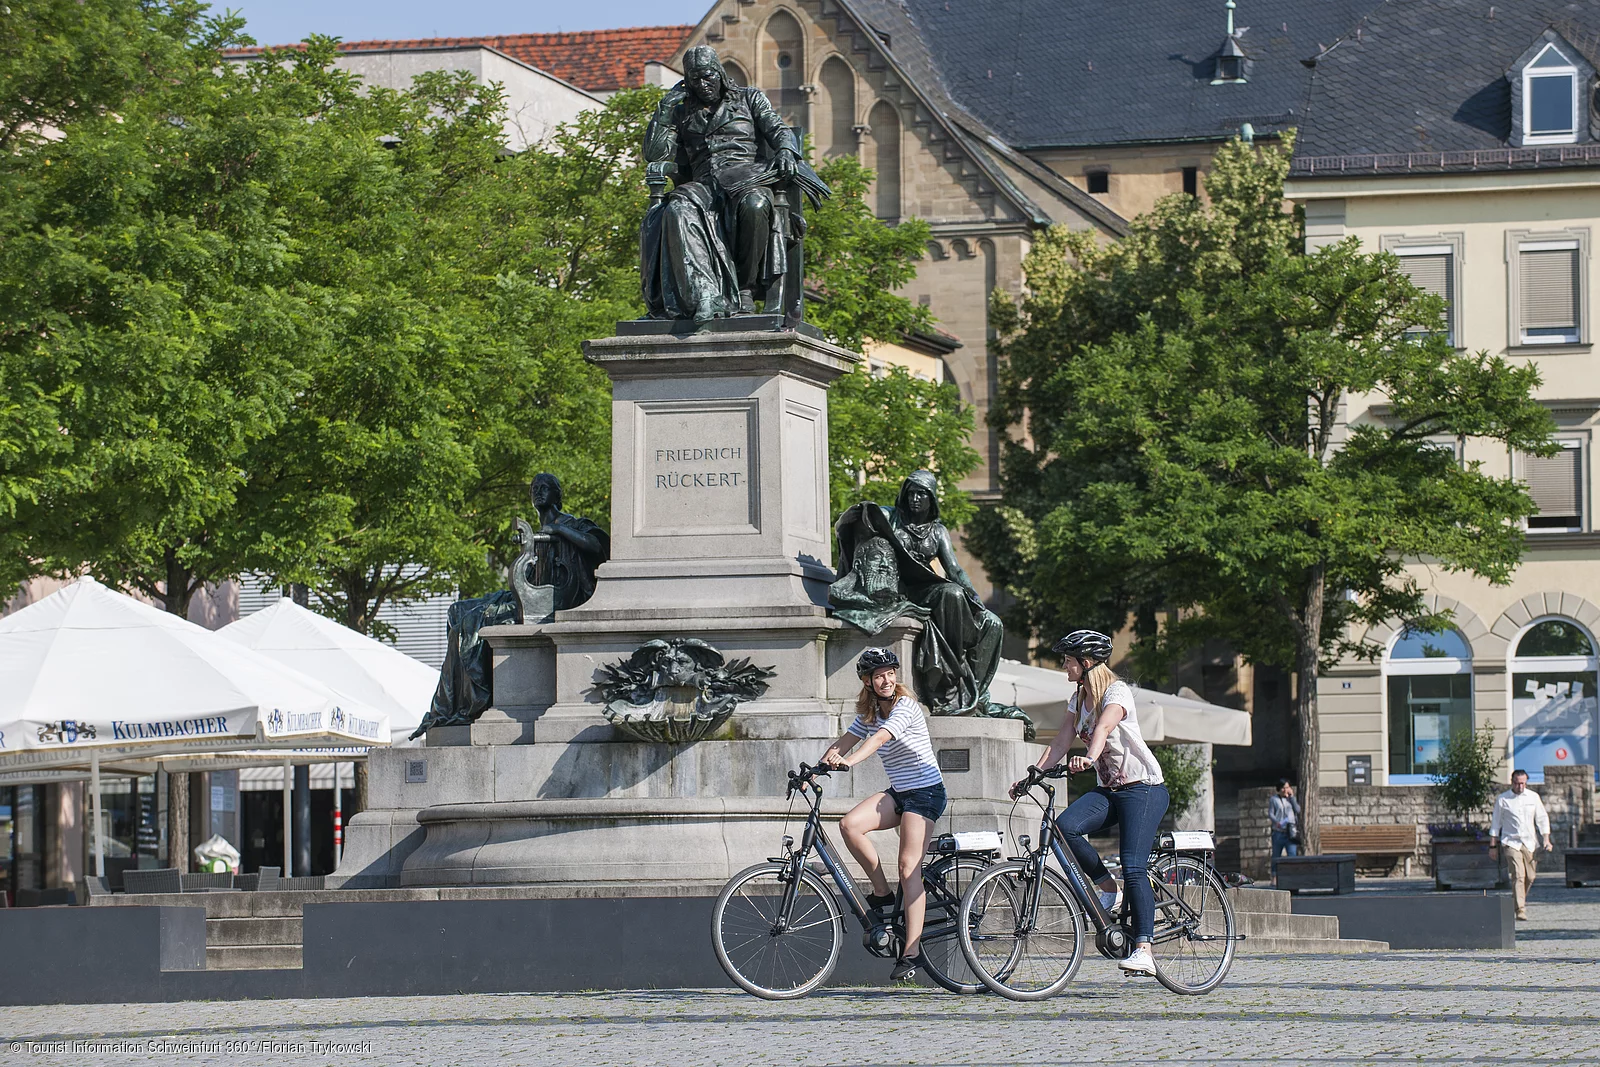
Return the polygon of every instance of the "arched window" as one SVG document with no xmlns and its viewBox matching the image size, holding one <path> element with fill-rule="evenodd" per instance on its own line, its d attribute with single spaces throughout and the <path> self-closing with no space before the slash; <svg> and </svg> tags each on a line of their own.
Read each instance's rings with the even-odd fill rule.
<svg viewBox="0 0 1600 1067">
<path fill-rule="evenodd" d="M 800 25 L 792 15 L 780 10 L 769 19 L 761 37 L 758 72 L 759 84 L 784 120 L 792 126 L 802 125 L 800 112 L 805 99 L 800 90 L 804 70 L 803 37 Z"/>
<path fill-rule="evenodd" d="M 874 213 L 879 219 L 890 222 L 897 222 L 901 215 L 901 126 L 898 112 L 893 105 L 885 101 L 879 101 L 870 112 L 868 122 L 871 129 L 872 159 L 864 161 L 876 172 L 873 190 Z"/>
<path fill-rule="evenodd" d="M 815 153 L 818 159 L 828 159 L 855 154 L 859 148 L 854 130 L 856 123 L 854 74 L 841 58 L 834 56 L 823 62 L 818 79 L 818 90 L 813 108 Z"/>
<path fill-rule="evenodd" d="M 1572 619 L 1553 617 L 1535 620 L 1516 641 L 1510 666 L 1512 749 L 1513 765 L 1528 771 L 1532 781 L 1541 782 L 1545 765 L 1596 764 L 1597 698 L 1597 660 L 1594 636 Z"/>
<path fill-rule="evenodd" d="M 1408 629 L 1402 631 L 1391 647 L 1386 661 L 1389 751 L 1388 780 L 1390 784 L 1427 784 L 1444 748 L 1452 737 L 1473 730 L 1473 702 L 1470 646 L 1454 628 L 1431 634 Z"/>
<path fill-rule="evenodd" d="M 722 64 L 724 72 L 731 83 L 740 86 L 748 86 L 750 83 L 744 69 L 735 61 L 731 59 L 723 59 Z"/>
</svg>

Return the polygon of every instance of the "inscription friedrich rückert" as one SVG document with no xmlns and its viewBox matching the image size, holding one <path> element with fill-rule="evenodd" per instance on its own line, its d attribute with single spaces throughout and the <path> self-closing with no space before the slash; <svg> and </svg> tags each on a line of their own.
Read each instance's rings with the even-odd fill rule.
<svg viewBox="0 0 1600 1067">
<path fill-rule="evenodd" d="M 742 471 L 670 471 L 655 474 L 655 488 L 715 488 L 740 486 Z M 655 458 L 658 465 L 668 463 L 688 463 L 725 460 L 740 460 L 744 458 L 742 447 L 731 446 L 717 448 L 655 449 Z"/>
</svg>

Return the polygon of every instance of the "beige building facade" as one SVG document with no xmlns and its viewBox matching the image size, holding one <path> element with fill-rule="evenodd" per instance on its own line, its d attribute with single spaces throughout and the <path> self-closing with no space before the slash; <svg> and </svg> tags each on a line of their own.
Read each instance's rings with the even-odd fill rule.
<svg viewBox="0 0 1600 1067">
<path fill-rule="evenodd" d="M 1593 445 L 1600 422 L 1600 354 L 1595 353 L 1592 317 L 1600 307 L 1600 279 L 1593 268 L 1593 239 L 1600 222 L 1600 115 L 1594 111 L 1595 71 L 1591 57 L 1571 39 L 1592 40 L 1600 5 L 1582 4 L 1587 33 L 1553 27 L 1546 12 L 1528 10 L 1472 42 L 1458 87 L 1430 86 L 1432 112 L 1404 95 L 1392 103 L 1366 101 L 1372 73 L 1430 52 L 1434 27 L 1451 25 L 1451 4 L 1431 0 L 1432 18 L 1374 27 L 1384 43 L 1317 72 L 1311 108 L 1357 118 L 1336 130 L 1312 128 L 1297 150 L 1287 195 L 1304 208 L 1309 248 L 1354 237 L 1364 249 L 1393 252 L 1417 286 L 1445 298 L 1453 346 L 1538 369 L 1536 397 L 1552 415 L 1558 452 L 1552 458 L 1516 453 L 1491 440 L 1439 440 L 1438 445 L 1490 475 L 1524 481 L 1538 511 L 1526 521 L 1524 561 L 1501 587 L 1420 559 L 1408 566 L 1436 609 L 1451 612 L 1453 628 L 1437 636 L 1407 632 L 1401 624 L 1381 626 L 1364 635 L 1385 649 L 1377 663 L 1346 659 L 1320 679 L 1322 785 L 1345 785 L 1355 765 L 1369 764 L 1374 785 L 1424 785 L 1449 739 L 1480 727 L 1494 730 L 1503 780 L 1517 767 L 1541 782 L 1546 767 L 1600 764 L 1600 533 L 1596 529 Z M 1382 395 L 1347 398 L 1349 422 L 1385 425 L 1389 415 Z M 1414 125 L 1434 132 L 1427 150 L 1401 143 Z M 1494 111 L 1485 103 L 1484 83 L 1502 91 Z M 1448 94 L 1451 87 L 1484 110 L 1478 113 Z"/>
<path fill-rule="evenodd" d="M 1590 268 L 1590 236 L 1600 221 L 1600 173 L 1587 169 L 1329 179 L 1308 176 L 1291 181 L 1288 195 L 1306 209 L 1309 247 L 1355 236 L 1365 248 L 1394 251 L 1418 282 L 1447 298 L 1456 347 L 1536 366 L 1543 382 L 1535 394 L 1553 415 L 1562 452 L 1552 459 L 1513 454 L 1495 441 L 1440 442 L 1492 475 L 1527 480 L 1542 512 L 1529 521 L 1524 561 L 1508 585 L 1496 586 L 1419 561 L 1409 568 L 1439 608 L 1452 610 L 1457 632 L 1432 641 L 1407 637 L 1391 625 L 1368 635 L 1388 649 L 1379 664 L 1347 660 L 1321 679 L 1323 785 L 1344 785 L 1350 760 L 1370 761 L 1374 784 L 1422 784 L 1437 749 L 1466 724 L 1493 727 L 1504 746 L 1504 773 L 1523 765 L 1538 779 L 1545 764 L 1595 763 L 1595 640 L 1600 631 L 1600 534 L 1594 530 L 1592 446 L 1600 415 L 1600 360 L 1591 343 L 1589 317 L 1600 304 L 1600 280 Z M 1381 395 L 1349 398 L 1349 421 L 1382 423 L 1387 413 Z M 1559 269 L 1568 295 L 1527 292 Z M 1570 333 L 1527 324 L 1537 314 L 1570 319 Z M 1572 631 L 1557 636 L 1550 622 Z"/>
</svg>

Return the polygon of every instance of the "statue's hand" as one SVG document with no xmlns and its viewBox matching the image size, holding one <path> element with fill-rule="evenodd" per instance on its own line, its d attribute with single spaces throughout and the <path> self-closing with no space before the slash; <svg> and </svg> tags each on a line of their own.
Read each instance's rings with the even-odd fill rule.
<svg viewBox="0 0 1600 1067">
<path fill-rule="evenodd" d="M 792 178 L 796 171 L 796 157 L 790 149 L 782 149 L 777 152 L 773 161 L 773 168 L 786 179 Z"/>
<path fill-rule="evenodd" d="M 658 106 L 658 113 L 669 114 L 687 99 L 688 91 L 681 86 L 672 88 L 665 93 Z"/>
</svg>

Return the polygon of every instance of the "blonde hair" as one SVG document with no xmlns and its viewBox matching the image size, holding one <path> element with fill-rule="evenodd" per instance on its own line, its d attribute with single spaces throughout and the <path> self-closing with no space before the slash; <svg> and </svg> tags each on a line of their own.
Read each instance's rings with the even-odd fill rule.
<svg viewBox="0 0 1600 1067">
<path fill-rule="evenodd" d="M 1079 713 L 1081 718 L 1084 709 L 1093 708 L 1093 715 L 1097 718 L 1101 710 L 1106 693 L 1112 684 L 1119 680 L 1118 675 L 1103 661 L 1090 668 L 1079 682 Z"/>
<path fill-rule="evenodd" d="M 880 703 L 872 687 L 869 676 L 863 682 L 862 690 L 856 702 L 856 715 L 868 726 L 876 725 L 880 720 Z M 915 699 L 913 692 L 899 681 L 897 677 L 893 698 L 896 702 L 903 697 Z"/>
</svg>

